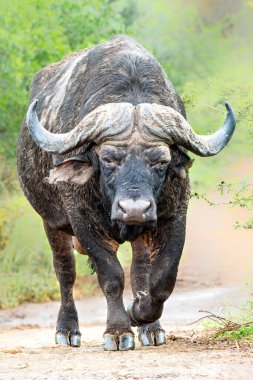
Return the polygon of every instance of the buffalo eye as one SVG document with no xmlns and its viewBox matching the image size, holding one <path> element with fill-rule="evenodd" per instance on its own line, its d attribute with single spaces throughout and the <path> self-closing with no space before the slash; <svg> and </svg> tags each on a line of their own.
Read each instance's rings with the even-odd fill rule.
<svg viewBox="0 0 253 380">
<path fill-rule="evenodd" d="M 164 168 L 169 162 L 165 160 L 158 160 L 158 161 L 150 163 L 150 166 L 156 168 Z"/>
<path fill-rule="evenodd" d="M 120 165 L 119 159 L 118 161 L 116 158 L 113 157 L 106 156 L 102 157 L 103 164 L 104 163 L 106 166 L 115 167 Z"/>
</svg>

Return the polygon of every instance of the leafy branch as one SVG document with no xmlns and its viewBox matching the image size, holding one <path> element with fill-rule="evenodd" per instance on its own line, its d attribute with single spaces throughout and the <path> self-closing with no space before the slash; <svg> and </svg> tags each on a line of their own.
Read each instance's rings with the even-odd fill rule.
<svg viewBox="0 0 253 380">
<path fill-rule="evenodd" d="M 233 207 L 238 207 L 249 210 L 253 210 L 253 184 L 245 183 L 241 183 L 236 185 L 222 181 L 217 185 L 217 189 L 222 196 L 230 197 L 223 202 L 216 202 L 208 198 L 206 194 L 202 194 L 197 192 L 191 193 L 191 198 L 203 199 L 210 206 L 215 207 L 213 206 L 227 205 Z M 236 228 L 253 229 L 253 218 L 249 218 L 245 223 L 236 222 L 235 227 Z"/>
</svg>

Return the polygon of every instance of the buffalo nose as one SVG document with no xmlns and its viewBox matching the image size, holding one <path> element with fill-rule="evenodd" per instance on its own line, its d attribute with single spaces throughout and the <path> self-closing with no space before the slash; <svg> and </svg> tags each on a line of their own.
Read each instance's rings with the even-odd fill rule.
<svg viewBox="0 0 253 380">
<path fill-rule="evenodd" d="M 151 202 L 148 200 L 139 199 L 137 200 L 130 199 L 126 198 L 128 199 L 123 199 L 118 202 L 118 205 L 123 214 L 123 220 L 126 222 L 143 222 L 146 220 L 146 216 L 148 212 L 151 207 Z"/>
</svg>

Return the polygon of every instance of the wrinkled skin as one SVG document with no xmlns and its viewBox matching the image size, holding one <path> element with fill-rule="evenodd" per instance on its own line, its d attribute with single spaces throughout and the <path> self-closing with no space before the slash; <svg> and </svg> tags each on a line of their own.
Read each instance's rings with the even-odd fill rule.
<svg viewBox="0 0 253 380">
<path fill-rule="evenodd" d="M 73 298 L 73 287 L 75 280 L 75 264 L 72 237 L 77 248 L 87 254 L 97 274 L 98 280 L 107 301 L 107 323 L 104 339 L 104 350 L 127 350 L 135 348 L 131 326 L 139 325 L 139 337 L 143 345 L 164 343 L 164 333 L 158 321 L 162 313 L 164 303 L 174 289 L 178 266 L 184 244 L 186 215 L 190 191 L 188 171 L 191 161 L 183 149 L 176 146 L 167 146 L 163 141 L 154 143 L 140 140 L 126 141 L 115 141 L 111 139 L 98 145 L 87 144 L 68 154 L 61 156 L 49 154 L 36 146 L 29 133 L 27 126 L 23 123 L 18 145 L 18 174 L 23 191 L 33 207 L 42 217 L 46 233 L 53 252 L 55 273 L 60 284 L 61 302 L 57 323 L 56 343 L 77 346 L 81 345 L 77 313 Z M 102 103 L 126 101 L 135 104 L 146 102 L 169 105 L 185 116 L 184 106 L 156 60 L 143 48 L 126 37 L 118 37 L 106 43 L 68 58 L 54 65 L 48 66 L 36 75 L 31 87 L 31 99 L 39 97 L 38 113 L 45 126 L 55 133 L 66 132 L 75 126 L 78 120 Z M 131 272 L 131 282 L 134 298 L 127 312 L 123 304 L 124 273 L 116 255 L 119 244 L 127 240 L 131 241 L 133 253 Z M 64 94 L 62 78 L 69 77 L 68 90 Z M 74 71 L 72 61 L 79 59 Z M 118 74 L 120 81 L 115 80 Z M 101 62 L 105 64 L 101 70 Z"/>
<path fill-rule="evenodd" d="M 102 190 L 107 197 L 112 209 L 111 220 L 119 228 L 119 242 L 123 242 L 127 240 L 132 241 L 138 237 L 144 231 L 156 226 L 157 220 L 157 216 L 156 209 L 157 199 L 165 179 L 167 170 L 171 160 L 170 149 L 166 146 L 126 146 L 122 147 L 110 145 L 103 145 L 99 151 L 100 171 L 100 181 Z M 140 204 L 139 209 L 138 206 L 134 208 L 135 204 Z M 141 203 L 144 203 L 144 207 Z M 122 206 L 125 206 L 125 210 Z"/>
</svg>

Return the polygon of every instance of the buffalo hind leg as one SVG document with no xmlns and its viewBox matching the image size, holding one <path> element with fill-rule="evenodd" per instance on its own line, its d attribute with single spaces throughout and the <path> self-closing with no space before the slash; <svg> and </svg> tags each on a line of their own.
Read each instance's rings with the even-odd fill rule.
<svg viewBox="0 0 253 380">
<path fill-rule="evenodd" d="M 132 244 L 133 258 L 131 268 L 131 284 L 134 297 L 141 298 L 147 294 L 149 287 L 149 281 L 151 269 L 151 260 L 152 250 L 151 252 L 149 233 L 147 233 L 136 239 Z M 142 346 L 155 346 L 161 345 L 166 343 L 166 339 L 165 332 L 162 328 L 158 319 L 153 323 L 149 323 L 138 327 L 138 338 Z"/>
<path fill-rule="evenodd" d="M 76 347 L 80 346 L 81 342 L 81 335 L 79 330 L 78 317 L 73 297 L 73 286 L 76 278 L 75 263 L 75 259 L 73 254 L 72 239 L 70 235 L 52 228 L 46 223 L 43 224 L 53 253 L 53 258 L 54 266 L 57 278 L 60 285 L 61 299 L 61 306 L 58 315 L 55 339 L 56 344 L 65 345 Z"/>
</svg>

